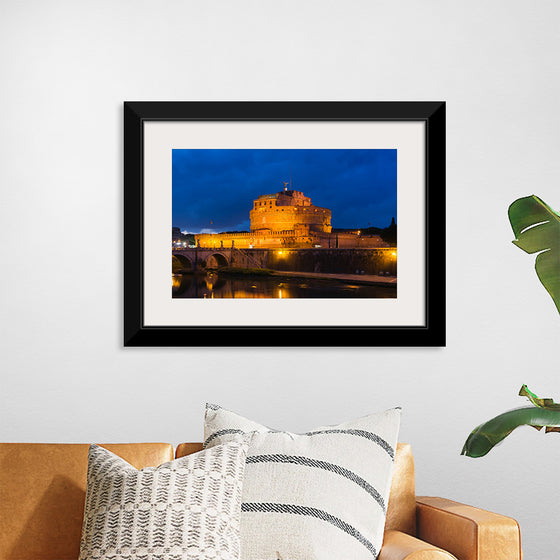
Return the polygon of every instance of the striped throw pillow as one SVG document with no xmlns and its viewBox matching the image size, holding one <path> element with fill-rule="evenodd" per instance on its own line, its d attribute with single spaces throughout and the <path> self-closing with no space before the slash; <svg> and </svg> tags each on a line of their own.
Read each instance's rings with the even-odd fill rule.
<svg viewBox="0 0 560 560">
<path fill-rule="evenodd" d="M 96 445 L 89 447 L 86 499 L 79 560 L 239 560 L 239 532 L 241 489 L 248 443 L 235 441 L 154 467 L 139 470 L 108 450 Z"/>
<path fill-rule="evenodd" d="M 243 434 L 253 432 L 248 454 L 243 487 L 241 523 L 241 560 L 325 560 L 336 559 L 371 560 L 377 558 L 382 543 L 386 512 L 401 412 L 400 407 L 334 426 L 320 427 L 303 434 L 274 430 L 215 405 L 207 405 L 205 419 L 205 448 L 217 445 Z"/>
</svg>

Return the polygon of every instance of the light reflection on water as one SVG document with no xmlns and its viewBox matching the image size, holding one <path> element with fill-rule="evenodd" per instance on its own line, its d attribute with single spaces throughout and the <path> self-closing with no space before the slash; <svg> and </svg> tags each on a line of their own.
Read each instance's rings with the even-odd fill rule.
<svg viewBox="0 0 560 560">
<path fill-rule="evenodd" d="M 239 277 L 227 276 L 213 272 L 206 275 L 173 275 L 172 298 L 255 299 L 326 298 L 395 298 L 397 294 L 396 287 L 351 284 L 340 281 L 299 278 L 248 276 Z"/>
</svg>

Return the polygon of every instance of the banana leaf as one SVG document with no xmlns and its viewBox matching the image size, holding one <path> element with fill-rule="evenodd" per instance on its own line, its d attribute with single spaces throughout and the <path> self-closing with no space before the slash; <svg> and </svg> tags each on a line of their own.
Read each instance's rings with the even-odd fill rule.
<svg viewBox="0 0 560 560">
<path fill-rule="evenodd" d="M 535 270 L 541 282 L 552 298 L 560 314 L 560 215 L 553 210 L 537 196 L 533 195 L 518 199 L 511 204 L 508 210 L 509 219 L 516 239 L 512 242 L 526 252 L 530 254 L 538 252 L 535 263 Z"/>
<path fill-rule="evenodd" d="M 475 428 L 468 437 L 460 454 L 475 458 L 484 456 L 497 444 L 503 440 L 516 428 L 523 425 L 531 426 L 538 430 L 545 428 L 545 432 L 560 432 L 560 406 L 551 399 L 542 399 L 530 391 L 524 384 L 518 394 L 528 398 L 534 405 L 511 410 L 499 415 Z"/>
</svg>

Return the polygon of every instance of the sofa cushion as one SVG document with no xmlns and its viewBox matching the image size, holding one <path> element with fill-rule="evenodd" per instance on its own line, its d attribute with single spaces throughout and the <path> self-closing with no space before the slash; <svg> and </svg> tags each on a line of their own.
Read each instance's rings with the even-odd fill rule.
<svg viewBox="0 0 560 560">
<path fill-rule="evenodd" d="M 201 560 L 212 559 L 237 560 L 239 556 L 239 525 L 242 482 L 248 443 L 235 441 L 154 467 L 138 470 L 115 454 L 93 444 L 89 452 L 86 499 L 80 553 L 80 560 L 104 559 L 181 560 Z"/>
<path fill-rule="evenodd" d="M 79 553 L 85 494 L 89 444 L 31 443 L 1 443 L 0 448 L 0 560 L 75 560 Z M 103 445 L 138 468 L 156 466 L 173 458 L 173 446 L 165 443 L 124 443 Z"/>
<path fill-rule="evenodd" d="M 243 489 L 241 525 L 242 559 L 247 560 L 280 559 L 299 560 L 317 560 L 325 558 L 351 558 L 355 560 L 375 560 L 381 546 L 400 418 L 400 409 L 393 409 L 334 426 L 320 427 L 304 434 L 296 434 L 272 429 L 214 405 L 207 405 L 205 421 L 205 447 L 211 447 L 244 433 L 254 432 L 249 449 Z"/>
</svg>

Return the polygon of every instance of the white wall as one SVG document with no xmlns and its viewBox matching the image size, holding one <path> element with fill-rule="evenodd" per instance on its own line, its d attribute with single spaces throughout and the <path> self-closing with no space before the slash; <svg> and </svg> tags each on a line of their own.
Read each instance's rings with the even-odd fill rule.
<svg viewBox="0 0 560 560">
<path fill-rule="evenodd" d="M 513 246 L 506 210 L 514 198 L 534 193 L 560 210 L 560 78 L 559 2 L 412 0 L 398 2 L 366 0 L 326 1 L 102 1 L 90 2 L 23 0 L 0 4 L 0 264 L 1 331 L 0 441 L 200 441 L 204 401 L 214 401 L 267 424 L 299 431 L 396 405 L 405 407 L 401 440 L 412 443 L 416 457 L 418 493 L 450 497 L 515 517 L 521 523 L 526 559 L 539 560 L 557 558 L 560 439 L 528 428 L 519 430 L 486 458 L 475 460 L 458 456 L 465 438 L 477 424 L 506 409 L 524 404 L 516 394 L 523 381 L 539 394 L 560 397 L 558 354 L 560 318 L 532 269 L 534 260 Z M 447 349 L 122 349 L 122 100 L 446 100 L 448 112 L 447 232 L 448 340 Z"/>
</svg>

